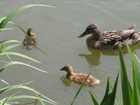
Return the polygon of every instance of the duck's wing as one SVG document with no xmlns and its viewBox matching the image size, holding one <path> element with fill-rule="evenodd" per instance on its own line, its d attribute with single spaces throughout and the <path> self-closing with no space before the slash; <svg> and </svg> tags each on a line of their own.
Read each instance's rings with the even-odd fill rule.
<svg viewBox="0 0 140 105">
<path fill-rule="evenodd" d="M 125 30 L 120 31 L 119 33 L 121 37 L 121 40 L 124 40 L 128 38 L 134 31 L 134 29 L 135 25 L 133 26 L 132 26 Z"/>
<path fill-rule="evenodd" d="M 84 82 L 88 75 L 80 73 L 81 74 L 77 74 L 73 79 L 74 82 L 81 84 Z M 87 85 L 91 82 L 89 78 L 88 78 L 86 82 L 84 83 Z"/>
<path fill-rule="evenodd" d="M 102 33 L 102 36 L 99 41 L 103 44 L 114 43 L 119 40 L 121 40 L 121 36 L 119 35 L 119 31 L 104 31 L 106 32 Z"/>
<path fill-rule="evenodd" d="M 117 31 L 118 30 L 110 31 L 106 31 L 102 33 L 102 38 L 100 40 L 101 43 L 105 44 L 112 43 L 116 43 L 118 41 L 122 41 L 128 38 L 134 31 L 134 26 L 131 27 L 125 30 Z"/>
<path fill-rule="evenodd" d="M 28 38 L 26 35 L 24 39 L 22 42 L 22 43 L 25 47 L 26 44 L 27 46 Z"/>
</svg>

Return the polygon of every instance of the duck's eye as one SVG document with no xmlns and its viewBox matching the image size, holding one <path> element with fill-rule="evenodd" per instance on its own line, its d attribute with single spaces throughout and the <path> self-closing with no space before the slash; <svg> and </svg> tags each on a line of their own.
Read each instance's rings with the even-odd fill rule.
<svg viewBox="0 0 140 105">
<path fill-rule="evenodd" d="M 85 31 L 88 33 L 92 32 L 94 29 L 95 28 L 89 28 Z"/>
<path fill-rule="evenodd" d="M 94 29 L 95 28 L 90 28 L 88 29 L 89 31 Z"/>
<path fill-rule="evenodd" d="M 93 30 L 97 28 L 98 27 L 88 27 L 87 30 Z"/>
</svg>

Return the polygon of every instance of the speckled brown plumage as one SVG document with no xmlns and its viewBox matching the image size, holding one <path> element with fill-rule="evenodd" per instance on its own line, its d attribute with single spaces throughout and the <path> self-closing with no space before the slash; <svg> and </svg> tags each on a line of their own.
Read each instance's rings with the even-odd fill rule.
<svg viewBox="0 0 140 105">
<path fill-rule="evenodd" d="M 121 48 L 122 47 L 126 46 L 126 42 L 130 45 L 132 45 L 138 42 L 139 40 L 140 42 L 140 32 L 134 32 L 134 26 L 131 27 L 127 29 L 119 31 L 115 30 L 110 31 L 106 31 L 102 33 L 101 33 L 100 29 L 97 24 L 90 24 L 83 33 L 79 36 L 78 37 L 78 38 L 82 38 L 83 37 L 86 35 L 90 34 L 92 35 L 88 37 L 86 41 L 88 47 L 96 49 L 117 49 L 119 44 Z"/>
<path fill-rule="evenodd" d="M 30 28 L 27 30 L 27 33 L 29 35 L 30 38 L 27 37 L 26 35 L 22 43 L 26 49 L 28 50 L 32 49 L 36 44 L 38 42 L 36 41 L 36 35 L 33 33 L 32 28 Z M 30 38 L 32 38 L 30 39 Z"/>
</svg>

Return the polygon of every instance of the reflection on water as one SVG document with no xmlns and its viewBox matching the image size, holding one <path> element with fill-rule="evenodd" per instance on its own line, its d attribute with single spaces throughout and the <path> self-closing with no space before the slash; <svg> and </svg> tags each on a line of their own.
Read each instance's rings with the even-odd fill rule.
<svg viewBox="0 0 140 105">
<path fill-rule="evenodd" d="M 94 66 L 99 66 L 101 62 L 100 61 L 101 55 L 112 56 L 118 56 L 118 50 L 117 49 L 113 50 L 99 50 L 95 49 L 87 48 L 91 53 L 92 54 L 79 54 L 79 56 L 84 57 L 85 57 L 88 63 Z M 139 45 L 140 47 L 140 43 L 139 43 L 131 46 L 130 47 L 132 52 L 136 52 L 135 51 L 140 49 Z M 125 54 L 127 54 L 128 53 L 126 47 L 122 49 L 122 53 Z"/>
<path fill-rule="evenodd" d="M 60 78 L 62 82 L 66 87 L 70 87 L 72 82 L 72 81 L 68 80 L 65 76 L 63 76 Z M 80 86 L 82 85 L 75 82 L 73 82 L 75 84 Z M 84 87 L 90 87 L 86 85 L 85 85 Z M 95 86 L 92 86 L 92 88 L 95 88 L 96 84 Z"/>
<path fill-rule="evenodd" d="M 88 24 L 92 23 L 96 23 L 101 27 L 103 32 L 106 30 L 114 29 L 118 30 L 123 29 L 136 23 L 137 27 L 135 27 L 136 31 L 140 31 L 140 16 L 139 14 L 140 8 L 139 0 L 134 0 L 136 1 L 128 0 L 126 4 L 126 0 L 94 0 L 76 1 L 72 0 L 72 1 L 61 0 L 61 2 L 56 0 L 47 0 L 47 4 L 45 0 L 25 0 L 24 2 L 20 0 L 1 0 L 0 7 L 1 17 L 6 16 L 19 7 L 24 5 L 36 3 L 52 5 L 56 6 L 56 9 L 39 7 L 35 8 L 31 8 L 24 11 L 11 20 L 16 23 L 25 29 L 28 27 L 32 27 L 36 32 L 37 35 L 42 35 L 37 37 L 38 41 L 38 45 L 49 53 L 49 55 L 46 59 L 38 50 L 34 49 L 27 51 L 20 48 L 15 48 L 14 52 L 15 51 L 22 53 L 31 57 L 37 60 L 41 61 L 41 68 L 48 71 L 49 73 L 47 76 L 37 72 L 38 71 L 30 71 L 27 73 L 26 69 L 29 70 L 25 67 L 18 66 L 15 73 L 11 70 L 6 70 L 0 77 L 6 80 L 11 84 L 15 84 L 19 83 L 24 80 L 29 81 L 37 81 L 30 86 L 38 88 L 38 91 L 57 101 L 61 105 L 69 104 L 71 100 L 75 94 L 75 90 L 77 90 L 77 84 L 73 84 L 64 76 L 57 75 L 57 73 L 55 69 L 65 63 L 70 63 L 74 64 L 78 69 L 80 64 L 80 68 L 86 68 L 85 71 L 83 72 L 89 72 L 86 70 L 93 70 L 94 65 L 97 68 L 92 72 L 97 73 L 97 78 L 100 78 L 101 81 L 104 80 L 101 84 L 96 87 L 96 90 L 92 88 L 93 92 L 97 96 L 98 100 L 102 100 L 104 92 L 106 85 L 104 81 L 109 76 L 113 83 L 114 77 L 116 74 L 116 69 L 118 69 L 118 50 L 98 50 L 86 48 L 82 49 L 83 52 L 79 52 L 78 49 L 81 49 L 81 45 L 86 44 L 84 39 L 80 40 L 76 38 L 85 28 Z M 11 39 L 22 40 L 24 34 L 19 30 L 15 30 L 18 28 L 12 26 L 14 30 L 6 31 L 1 32 L 1 40 L 6 40 Z M 91 100 L 87 91 L 83 90 L 80 95 L 75 102 L 75 105 L 90 105 L 92 104 Z M 33 62 L 28 61 L 25 59 L 15 57 L 17 60 L 21 61 L 38 66 Z M 135 51 L 140 48 L 140 44 L 131 47 L 132 51 Z M 69 92 L 72 94 L 66 94 L 61 86 L 63 83 L 65 87 L 72 87 L 70 88 L 65 88 L 67 93 Z M 123 49 L 123 54 L 127 54 L 126 49 Z M 136 51 L 139 58 L 140 56 L 140 51 Z M 130 60 L 126 55 L 125 60 Z M 111 67 L 107 66 L 111 61 Z M 16 78 L 11 78 L 14 77 L 16 72 Z M 86 69 L 87 65 L 90 66 Z M 11 28 L 11 25 L 7 26 Z M 18 76 L 24 74 L 24 76 Z M 58 79 L 62 80 L 58 82 Z M 76 62 L 79 61 L 79 64 Z"/>
<path fill-rule="evenodd" d="M 69 80 L 64 76 L 63 76 L 60 78 L 62 82 L 65 86 L 70 87 L 71 85 L 71 81 Z"/>
<path fill-rule="evenodd" d="M 101 57 L 100 51 L 88 48 L 87 49 L 92 53 L 90 54 L 79 54 L 79 56 L 84 57 L 85 57 L 88 63 L 92 65 L 98 66 L 100 63 L 100 55 Z"/>
<path fill-rule="evenodd" d="M 116 50 L 100 50 L 100 51 L 103 55 L 112 56 L 117 56 L 118 54 L 118 50 L 114 49 Z M 132 52 L 133 52 L 140 49 L 139 45 L 140 47 L 140 43 L 137 43 L 137 44 L 130 46 Z M 129 53 L 127 52 L 127 48 L 126 47 L 122 49 L 122 53 L 125 54 Z"/>
</svg>

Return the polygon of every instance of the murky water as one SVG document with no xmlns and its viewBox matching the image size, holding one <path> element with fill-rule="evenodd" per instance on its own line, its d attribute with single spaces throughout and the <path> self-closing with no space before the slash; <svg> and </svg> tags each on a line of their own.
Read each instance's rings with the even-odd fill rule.
<svg viewBox="0 0 140 105">
<path fill-rule="evenodd" d="M 0 7 L 0 17 L 3 17 L 9 14 L 16 9 L 24 5 L 38 3 L 42 4 L 46 4 L 56 6 L 56 8 L 36 7 L 30 8 L 22 12 L 11 20 L 25 29 L 25 30 L 31 27 L 36 35 L 38 41 L 37 46 L 47 52 L 49 56 L 47 56 L 35 48 L 29 51 L 23 49 L 22 45 L 18 47 L 13 50 L 27 55 L 40 61 L 41 65 L 22 58 L 16 57 L 12 57 L 13 60 L 17 60 L 25 62 L 35 66 L 48 72 L 48 75 L 30 68 L 18 65 L 9 67 L 4 72 L 0 73 L 0 77 L 12 85 L 15 84 L 19 84 L 23 82 L 34 81 L 33 83 L 29 85 L 58 103 L 58 105 L 69 105 L 76 93 L 79 87 L 79 85 L 73 83 L 69 84 L 66 79 L 65 76 L 66 73 L 58 70 L 66 64 L 73 65 L 74 71 L 78 72 L 89 73 L 92 69 L 92 75 L 97 78 L 101 80 L 100 84 L 92 88 L 86 87 L 81 91 L 74 104 L 77 105 L 92 105 L 91 99 L 88 93 L 88 90 L 91 90 L 99 102 L 102 100 L 105 90 L 107 78 L 110 77 L 111 83 L 113 84 L 119 69 L 119 58 L 117 52 L 117 50 L 101 51 L 96 50 L 87 48 L 86 43 L 86 37 L 79 39 L 77 38 L 85 29 L 89 24 L 94 23 L 98 24 L 102 31 L 115 29 L 120 30 L 125 29 L 135 24 L 137 25 L 135 28 L 136 31 L 140 31 L 140 1 L 138 0 L 133 1 L 131 0 L 85 0 L 69 1 L 61 0 L 57 1 L 47 0 L 23 0 L 25 1 L 17 0 L 1 0 Z M 7 25 L 7 27 L 12 27 L 15 29 L 8 31 L 3 31 L 0 36 L 1 36 L 1 41 L 6 39 L 10 39 L 23 40 L 24 34 L 15 26 L 11 25 Z M 128 54 L 124 51 L 124 56 L 126 63 L 130 79 L 131 79 L 131 67 Z M 140 44 L 135 45 L 131 48 L 136 52 L 138 57 L 140 58 Z M 0 82 L 0 88 L 6 86 L 4 83 Z M 121 95 L 120 90 L 118 90 L 118 95 Z M 20 100 L 19 103 L 25 102 Z M 1 59 L 5 59 L 2 56 Z M 3 63 L 0 64 L 3 65 Z"/>
</svg>

